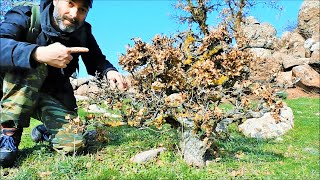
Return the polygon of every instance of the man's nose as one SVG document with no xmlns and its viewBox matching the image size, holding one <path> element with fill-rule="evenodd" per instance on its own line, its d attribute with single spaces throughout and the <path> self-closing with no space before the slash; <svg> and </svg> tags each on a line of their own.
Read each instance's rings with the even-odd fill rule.
<svg viewBox="0 0 320 180">
<path fill-rule="evenodd" d="M 76 8 L 71 8 L 69 13 L 72 18 L 76 18 L 78 15 L 78 9 Z"/>
</svg>

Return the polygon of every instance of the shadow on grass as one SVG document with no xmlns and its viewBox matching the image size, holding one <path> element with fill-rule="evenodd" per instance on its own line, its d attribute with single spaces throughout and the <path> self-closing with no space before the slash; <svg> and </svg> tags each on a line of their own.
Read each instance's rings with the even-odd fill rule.
<svg viewBox="0 0 320 180">
<path fill-rule="evenodd" d="M 36 151 L 44 151 L 53 152 L 53 151 L 47 143 L 39 143 L 32 147 L 24 148 L 19 150 L 18 157 L 17 161 L 15 162 L 14 166 L 17 167 L 21 166 L 24 160 L 28 158 L 32 154 Z"/>
<path fill-rule="evenodd" d="M 77 155 L 95 154 L 102 149 L 108 146 L 120 146 L 134 140 L 137 141 L 145 142 L 150 141 L 150 138 L 154 139 L 159 137 L 160 133 L 158 133 L 146 130 L 139 130 L 135 128 L 128 126 L 122 126 L 118 127 L 104 127 L 106 132 L 108 132 L 106 135 L 109 140 L 106 142 L 100 142 L 94 139 L 89 140 L 87 148 L 82 152 Z M 44 142 L 46 143 L 42 143 L 34 144 L 36 145 L 30 147 L 26 147 L 19 149 L 18 158 L 13 167 L 17 167 L 21 166 L 25 159 L 28 159 L 30 155 L 31 155 L 38 151 L 39 152 L 43 152 L 44 154 L 57 153 L 50 147 L 49 143 Z M 153 140 L 151 143 L 154 142 Z"/>
<path fill-rule="evenodd" d="M 91 142 L 89 142 L 88 149 L 87 153 L 95 153 L 105 147 L 110 146 L 117 146 L 126 145 L 131 146 L 127 144 L 129 144 L 132 142 L 137 142 L 143 144 L 144 147 L 152 147 L 157 146 L 155 145 L 161 141 L 161 142 L 166 141 L 164 136 L 166 136 L 164 132 L 158 131 L 151 128 L 143 129 L 139 129 L 135 127 L 127 126 L 119 126 L 117 127 L 103 127 L 107 141 L 103 143 L 95 140 L 91 140 Z"/>
<path fill-rule="evenodd" d="M 107 137 L 108 141 L 104 142 L 100 142 L 95 140 L 91 140 L 88 144 L 88 149 L 82 154 L 94 154 L 98 152 L 108 146 L 119 147 L 124 145 L 129 147 L 137 147 L 142 150 L 143 149 L 147 149 L 151 147 L 156 147 L 159 143 L 166 145 L 178 144 L 179 136 L 172 137 L 168 137 L 169 133 L 173 133 L 174 129 L 167 131 L 158 131 L 155 129 L 148 128 L 146 129 L 139 129 L 134 127 L 126 126 L 121 126 L 117 127 L 103 127 L 106 132 L 105 136 Z M 255 161 L 255 159 L 259 159 L 258 161 L 272 162 L 281 161 L 286 158 L 283 154 L 272 151 L 267 150 L 266 145 L 274 144 L 274 140 L 261 140 L 257 139 L 247 138 L 237 133 L 233 137 L 228 140 L 218 142 L 218 146 L 221 150 L 219 156 L 224 162 L 231 161 L 236 161 L 238 157 L 236 156 L 240 153 L 245 153 L 245 158 L 240 161 Z M 50 149 L 49 145 L 45 144 L 38 144 L 31 148 L 25 148 L 20 151 L 19 160 L 17 164 L 18 165 L 26 158 L 35 151 L 39 151 L 45 149 L 48 153 Z M 178 149 L 172 148 L 171 150 L 174 151 Z M 172 140 L 178 140 L 175 142 Z M 277 143 L 275 143 L 276 147 Z"/>
<path fill-rule="evenodd" d="M 272 140 L 255 139 L 251 138 L 247 138 L 240 135 L 236 135 L 238 136 L 233 137 L 228 140 L 224 141 L 221 141 L 218 143 L 220 148 L 223 148 L 223 151 L 220 152 L 220 157 L 225 160 L 236 159 L 239 154 L 243 153 L 248 157 L 243 159 L 240 161 L 251 161 L 254 159 L 259 159 L 259 161 L 274 162 L 284 160 L 286 157 L 281 153 L 266 150 L 265 146 L 273 143 Z"/>
<path fill-rule="evenodd" d="M 267 150 L 264 146 L 272 144 L 275 142 L 272 140 L 267 140 L 259 139 L 247 138 L 237 133 L 234 134 L 236 135 L 228 140 L 218 142 L 218 147 L 223 150 L 219 153 L 222 160 L 229 161 L 233 161 L 237 159 L 237 154 L 244 153 L 247 157 L 249 162 L 255 159 L 259 159 L 259 161 L 275 162 L 284 160 L 285 156 L 281 153 L 276 152 Z M 88 153 L 95 153 L 105 147 L 110 146 L 117 146 L 126 145 L 130 146 L 130 143 L 134 141 L 140 144 L 139 148 L 150 147 L 155 147 L 159 143 L 178 144 L 178 138 L 177 142 L 169 141 L 163 136 L 167 136 L 153 129 L 143 129 L 143 130 L 128 126 L 121 126 L 119 127 L 106 127 L 106 131 L 108 131 L 109 141 L 105 143 L 95 142 L 91 142 L 90 144 Z M 209 156 L 209 160 L 213 158 Z M 277 143 L 274 144 L 276 147 Z M 242 159 L 245 161 L 247 159 Z"/>
</svg>

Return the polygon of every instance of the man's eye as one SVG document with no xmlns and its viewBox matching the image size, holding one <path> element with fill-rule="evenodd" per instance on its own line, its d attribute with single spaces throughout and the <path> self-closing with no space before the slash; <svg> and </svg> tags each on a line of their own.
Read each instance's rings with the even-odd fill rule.
<svg viewBox="0 0 320 180">
<path fill-rule="evenodd" d="M 80 12 L 84 14 L 87 13 L 88 10 L 83 8 L 82 9 L 81 7 Z"/>
<path fill-rule="evenodd" d="M 73 6 L 73 1 L 71 0 L 69 0 L 67 1 L 69 6 Z"/>
</svg>

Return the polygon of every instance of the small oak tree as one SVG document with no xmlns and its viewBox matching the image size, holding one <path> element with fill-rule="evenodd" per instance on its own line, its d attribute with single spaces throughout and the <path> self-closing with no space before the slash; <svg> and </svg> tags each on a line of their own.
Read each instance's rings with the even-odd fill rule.
<svg viewBox="0 0 320 180">
<path fill-rule="evenodd" d="M 135 45 L 127 47 L 127 52 L 119 57 L 119 62 L 122 67 L 131 74 L 131 82 L 132 88 L 131 92 L 117 93 L 107 89 L 98 98 L 105 99 L 110 108 L 121 109 L 122 115 L 129 125 L 136 126 L 148 126 L 153 125 L 160 129 L 165 122 L 170 123 L 183 128 L 182 140 L 185 144 L 182 152 L 197 152 L 200 160 L 191 160 L 187 163 L 203 166 L 204 154 L 210 152 L 214 155 L 218 149 L 217 140 L 228 137 L 227 125 L 231 123 L 239 123 L 243 120 L 252 117 L 255 113 L 273 112 L 276 118 L 282 105 L 281 101 L 277 101 L 272 90 L 265 85 L 255 83 L 249 80 L 251 63 L 255 57 L 244 48 L 246 40 L 241 34 L 240 26 L 244 16 L 245 8 L 252 7 L 251 1 L 239 0 L 213 1 L 199 0 L 195 1 L 187 0 L 183 2 L 180 0 L 177 7 L 189 13 L 189 16 L 180 17 L 180 20 L 190 23 L 196 23 L 200 29 L 200 34 L 191 30 L 181 32 L 172 37 L 156 35 L 151 43 L 147 43 L 138 38 L 133 39 Z M 216 29 L 210 29 L 206 23 L 209 12 L 220 9 L 224 18 Z M 232 111 L 226 112 L 220 109 L 220 105 L 227 100 L 235 106 Z M 188 144 L 190 138 L 198 142 Z M 236 44 L 231 41 L 236 38 Z M 184 153 L 185 160 L 189 160 Z M 254 106 L 252 101 L 259 106 Z"/>
</svg>

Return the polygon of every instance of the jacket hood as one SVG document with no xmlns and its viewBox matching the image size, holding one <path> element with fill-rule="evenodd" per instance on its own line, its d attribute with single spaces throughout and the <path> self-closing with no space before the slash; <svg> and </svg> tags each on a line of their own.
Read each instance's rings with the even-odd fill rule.
<svg viewBox="0 0 320 180">
<path fill-rule="evenodd" d="M 51 12 L 53 9 L 53 1 L 51 0 L 41 0 L 40 5 L 40 11 L 41 15 L 40 22 L 42 31 L 46 34 L 50 36 L 56 37 L 61 35 L 61 33 L 56 30 L 51 24 L 50 16 Z"/>
<path fill-rule="evenodd" d="M 50 3 L 52 3 L 53 0 L 41 0 L 40 5 L 40 9 L 41 13 Z"/>
</svg>

